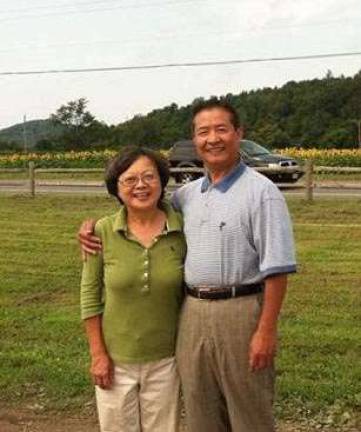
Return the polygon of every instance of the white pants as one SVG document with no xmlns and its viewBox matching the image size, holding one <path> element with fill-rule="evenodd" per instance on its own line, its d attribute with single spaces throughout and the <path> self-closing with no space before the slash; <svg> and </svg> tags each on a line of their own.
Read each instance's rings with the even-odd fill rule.
<svg viewBox="0 0 361 432">
<path fill-rule="evenodd" d="M 177 432 L 179 421 L 179 403 L 180 385 L 174 356 L 158 361 L 139 364 L 124 364 L 116 366 L 113 386 L 109 390 L 104 390 L 96 386 L 96 398 L 101 432 Z"/>
</svg>

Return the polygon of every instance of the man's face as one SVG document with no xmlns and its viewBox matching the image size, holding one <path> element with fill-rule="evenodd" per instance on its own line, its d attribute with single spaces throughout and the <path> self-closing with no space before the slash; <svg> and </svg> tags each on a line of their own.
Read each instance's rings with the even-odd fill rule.
<svg viewBox="0 0 361 432">
<path fill-rule="evenodd" d="M 239 159 L 239 142 L 242 137 L 242 129 L 235 129 L 231 121 L 231 114 L 223 108 L 215 107 L 216 108 L 205 109 L 199 112 L 193 119 L 193 140 L 197 153 L 210 171 L 215 170 L 227 170 L 233 167 Z"/>
</svg>

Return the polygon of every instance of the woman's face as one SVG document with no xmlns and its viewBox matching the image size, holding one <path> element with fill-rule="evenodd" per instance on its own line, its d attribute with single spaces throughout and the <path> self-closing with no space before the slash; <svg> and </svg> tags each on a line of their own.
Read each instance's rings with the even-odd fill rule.
<svg viewBox="0 0 361 432">
<path fill-rule="evenodd" d="M 146 156 L 141 156 L 125 171 L 118 177 L 118 194 L 127 209 L 135 211 L 146 211 L 156 208 L 162 192 L 160 178 L 156 165 Z"/>
</svg>

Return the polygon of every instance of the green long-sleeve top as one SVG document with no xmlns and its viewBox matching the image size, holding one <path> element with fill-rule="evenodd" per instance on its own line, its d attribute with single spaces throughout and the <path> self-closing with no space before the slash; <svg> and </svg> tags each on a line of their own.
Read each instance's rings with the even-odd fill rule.
<svg viewBox="0 0 361 432">
<path fill-rule="evenodd" d="M 102 239 L 102 253 L 89 256 L 84 263 L 81 284 L 81 318 L 85 319 L 102 314 L 102 330 L 107 351 L 115 363 L 138 363 L 157 360 L 174 355 L 175 342 L 179 312 L 183 296 L 183 263 L 186 251 L 186 246 L 182 230 L 182 220 L 180 214 L 175 212 L 169 204 L 164 203 L 163 207 L 167 215 L 166 229 L 153 243 L 150 248 L 144 248 L 127 230 L 126 208 L 123 206 L 116 214 L 99 219 L 95 227 L 95 234 Z"/>
</svg>

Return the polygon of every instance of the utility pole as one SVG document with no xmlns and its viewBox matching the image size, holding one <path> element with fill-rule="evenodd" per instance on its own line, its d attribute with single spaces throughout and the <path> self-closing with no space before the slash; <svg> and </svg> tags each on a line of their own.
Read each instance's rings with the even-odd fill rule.
<svg viewBox="0 0 361 432">
<path fill-rule="evenodd" d="M 27 138 L 26 121 L 26 113 L 23 117 L 23 147 L 24 153 L 27 153 L 28 147 Z"/>
</svg>

